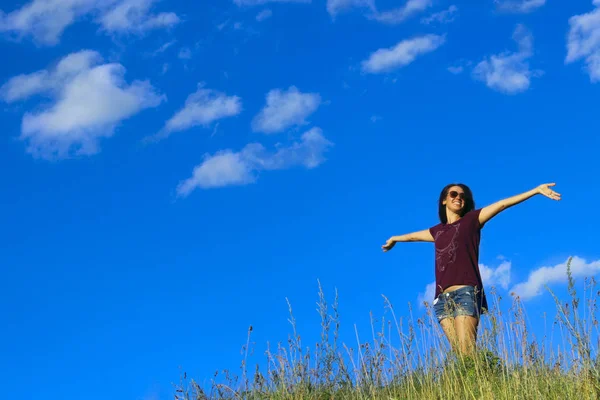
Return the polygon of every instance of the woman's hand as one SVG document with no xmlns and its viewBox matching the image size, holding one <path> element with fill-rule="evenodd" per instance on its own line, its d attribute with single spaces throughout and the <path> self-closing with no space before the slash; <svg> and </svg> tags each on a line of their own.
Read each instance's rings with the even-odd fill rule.
<svg viewBox="0 0 600 400">
<path fill-rule="evenodd" d="M 561 195 L 549 188 L 557 185 L 554 183 L 549 183 L 547 184 L 543 184 L 537 187 L 537 192 L 551 199 L 559 201 L 561 199 Z"/>
<path fill-rule="evenodd" d="M 393 237 L 389 239 L 388 239 L 386 243 L 382 247 L 383 251 L 386 252 L 390 250 L 395 246 L 396 242 Z"/>
</svg>

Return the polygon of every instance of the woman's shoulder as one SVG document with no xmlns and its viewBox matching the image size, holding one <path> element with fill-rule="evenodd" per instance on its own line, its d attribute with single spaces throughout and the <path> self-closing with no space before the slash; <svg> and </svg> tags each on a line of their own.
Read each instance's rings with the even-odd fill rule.
<svg viewBox="0 0 600 400">
<path fill-rule="evenodd" d="M 480 214 L 482 209 L 480 208 L 476 208 L 474 209 L 469 211 L 461 218 L 478 218 Z"/>
<path fill-rule="evenodd" d="M 473 226 L 475 229 L 479 229 L 483 227 L 480 223 L 479 220 L 479 216 L 481 212 L 481 208 L 477 208 L 468 212 L 464 215 L 462 219 L 466 221 L 469 226 Z"/>
<path fill-rule="evenodd" d="M 444 223 L 440 222 L 435 225 L 431 226 L 429 229 L 429 231 L 435 239 L 435 233 L 441 229 L 443 229 L 445 225 Z"/>
</svg>

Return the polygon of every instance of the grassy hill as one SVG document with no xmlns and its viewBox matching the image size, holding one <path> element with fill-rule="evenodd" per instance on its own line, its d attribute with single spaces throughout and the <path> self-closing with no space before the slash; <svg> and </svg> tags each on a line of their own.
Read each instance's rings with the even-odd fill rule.
<svg viewBox="0 0 600 400">
<path fill-rule="evenodd" d="M 275 352 L 266 351 L 267 370 L 249 369 L 246 364 L 252 328 L 249 329 L 241 376 L 232 376 L 227 372 L 215 375 L 210 388 L 202 388 L 184 374 L 174 393 L 176 400 L 225 399 L 417 399 L 429 400 L 438 399 L 600 399 L 600 361 L 597 350 L 600 340 L 597 310 L 597 301 L 600 294 L 594 279 L 586 279 L 583 303 L 576 292 L 569 264 L 566 268 L 570 301 L 562 302 L 550 291 L 556 302 L 556 314 L 552 330 L 561 342 L 547 344 L 545 339 L 537 339 L 530 334 L 523 307 L 518 298 L 514 298 L 508 314 L 497 311 L 501 298 L 492 292 L 491 312 L 480 329 L 477 354 L 472 357 L 463 357 L 451 351 L 433 314 L 431 307 L 427 305 L 427 318 L 409 322 L 406 333 L 387 298 L 386 305 L 392 316 L 389 321 L 382 321 L 379 330 L 372 323 L 373 339 L 369 342 L 361 343 L 354 348 L 338 342 L 339 322 L 336 297 L 331 312 L 320 289 L 321 340 L 311 351 L 302 347 L 292 314 L 291 320 L 293 331 L 286 346 L 279 346 Z"/>
</svg>

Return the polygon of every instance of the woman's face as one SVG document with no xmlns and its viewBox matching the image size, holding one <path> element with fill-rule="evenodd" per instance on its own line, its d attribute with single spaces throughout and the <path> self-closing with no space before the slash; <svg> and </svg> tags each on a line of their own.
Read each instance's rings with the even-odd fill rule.
<svg viewBox="0 0 600 400">
<path fill-rule="evenodd" d="M 448 191 L 448 193 L 445 198 L 443 204 L 445 204 L 447 208 L 456 213 L 460 213 L 460 212 L 465 206 L 465 194 L 463 189 L 459 186 L 452 186 Z"/>
</svg>

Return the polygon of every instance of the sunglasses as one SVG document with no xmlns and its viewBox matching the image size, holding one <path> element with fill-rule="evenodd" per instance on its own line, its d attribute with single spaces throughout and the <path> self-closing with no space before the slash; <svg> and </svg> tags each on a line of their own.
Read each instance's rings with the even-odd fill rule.
<svg viewBox="0 0 600 400">
<path fill-rule="evenodd" d="M 456 191 L 450 191 L 449 194 L 449 196 L 453 199 L 457 197 L 458 197 L 462 200 L 465 200 L 465 193 L 459 193 Z"/>
</svg>

